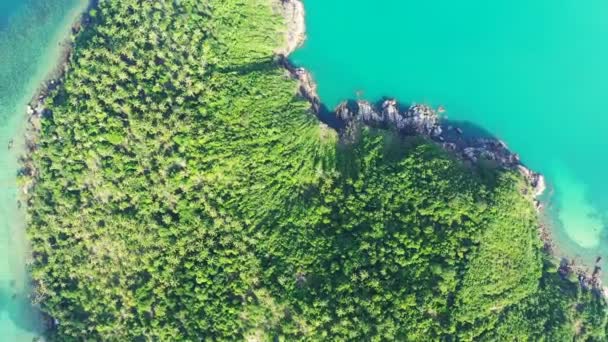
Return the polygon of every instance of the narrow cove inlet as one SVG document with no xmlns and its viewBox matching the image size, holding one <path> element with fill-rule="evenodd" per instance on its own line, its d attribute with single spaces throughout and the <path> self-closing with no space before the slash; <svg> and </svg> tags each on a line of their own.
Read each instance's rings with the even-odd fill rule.
<svg viewBox="0 0 608 342">
<path fill-rule="evenodd" d="M 59 44 L 70 34 L 70 26 L 87 5 L 88 1 L 76 0 L 0 0 L 0 341 L 31 341 L 41 333 L 43 327 L 37 310 L 31 305 L 29 277 L 27 271 L 27 245 L 25 235 L 24 213 L 18 201 L 19 189 L 17 184 L 18 158 L 24 151 L 24 130 L 26 119 L 26 106 L 45 79 L 56 66 L 63 47 Z"/>
<path fill-rule="evenodd" d="M 432 2 L 389 0 L 376 2 L 344 0 L 326 1 L 306 0 L 307 40 L 304 46 L 291 57 L 294 63 L 310 70 L 317 83 L 321 100 L 331 109 L 343 100 L 361 97 L 372 101 L 391 96 L 404 103 L 424 103 L 448 109 L 443 115 L 452 120 L 479 126 L 507 143 L 511 149 L 519 154 L 526 165 L 548 177 L 549 188 L 545 194 L 546 217 L 557 253 L 591 269 L 602 256 L 599 266 L 607 266 L 608 232 L 605 228 L 608 209 L 608 184 L 605 177 L 608 164 L 606 133 L 608 126 L 606 95 L 608 88 L 608 45 L 605 41 L 608 31 L 608 2 L 597 0 L 582 3 L 572 0 L 559 1 L 461 1 L 441 0 Z"/>
</svg>

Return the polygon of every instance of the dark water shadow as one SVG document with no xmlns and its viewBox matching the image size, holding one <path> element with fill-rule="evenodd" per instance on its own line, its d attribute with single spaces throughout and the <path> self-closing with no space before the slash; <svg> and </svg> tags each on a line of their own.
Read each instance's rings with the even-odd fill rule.
<svg viewBox="0 0 608 342">
<path fill-rule="evenodd" d="M 11 283 L 0 287 L 0 313 L 5 314 L 14 324 L 22 330 L 34 334 L 41 334 L 44 330 L 42 322 L 42 317 L 38 309 L 34 307 L 28 294 L 28 293 L 17 291 Z"/>
<path fill-rule="evenodd" d="M 338 131 L 342 130 L 345 126 L 345 122 L 338 118 L 334 110 L 330 110 L 325 104 L 321 102 L 320 105 L 320 109 L 317 115 L 320 121 L 332 128 Z M 353 100 L 346 101 L 350 107 L 356 102 Z"/>
<path fill-rule="evenodd" d="M 483 127 L 470 121 L 463 121 L 446 119 L 442 119 L 442 125 L 446 127 L 451 126 L 454 128 L 462 129 L 464 137 L 473 138 L 480 138 L 493 139 L 500 140 L 489 131 Z"/>
</svg>

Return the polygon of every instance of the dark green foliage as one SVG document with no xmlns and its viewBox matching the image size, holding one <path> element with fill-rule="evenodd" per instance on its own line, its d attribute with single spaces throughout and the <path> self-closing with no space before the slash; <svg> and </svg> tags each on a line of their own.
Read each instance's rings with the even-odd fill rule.
<svg viewBox="0 0 608 342">
<path fill-rule="evenodd" d="M 528 297 L 510 308 L 500 315 L 500 322 L 494 330 L 486 332 L 480 339 L 488 341 L 505 340 L 563 341 L 606 341 L 606 317 L 604 301 L 598 297 L 597 293 L 582 289 L 576 284 L 564 279 L 556 273 L 553 265 L 549 261 L 545 266 L 545 272 L 535 295 Z"/>
<path fill-rule="evenodd" d="M 92 15 L 93 25 L 79 35 L 66 80 L 48 104 L 53 115 L 43 120 L 41 136 L 33 158 L 35 186 L 29 210 L 30 235 L 34 254 L 33 275 L 44 310 L 60 322 L 52 337 L 60 341 L 81 340 L 128 341 L 281 340 L 502 340 L 600 338 L 605 327 L 604 302 L 562 279 L 543 265 L 535 215 L 530 199 L 522 195 L 523 183 L 514 173 L 499 174 L 491 185 L 429 142 L 419 139 L 409 141 L 390 133 L 362 127 L 359 142 L 340 144 L 337 133 L 316 121 L 305 102 L 295 96 L 297 85 L 273 60 L 273 52 L 281 42 L 282 22 L 270 0 L 151 1 L 107 0 Z"/>
<path fill-rule="evenodd" d="M 472 193 L 476 184 L 453 162 L 428 145 L 422 145 L 394 161 L 384 154 L 386 137 L 367 131 L 361 142 L 350 151 L 341 151 L 349 159 L 343 163 L 356 170 L 350 170 L 351 177 L 340 177 L 341 172 L 321 186 L 315 197 L 302 211 L 285 213 L 286 224 L 268 226 L 260 246 L 264 251 L 262 260 L 269 286 L 278 297 L 283 297 L 310 322 L 313 335 L 336 339 L 384 338 L 438 336 L 450 327 L 451 296 L 456 290 L 459 275 L 463 272 L 465 256 L 474 243 L 471 238 L 481 225 L 483 205 L 477 205 L 483 196 Z"/>
<path fill-rule="evenodd" d="M 476 334 L 495 326 L 498 320 L 498 313 L 529 296 L 536 291 L 541 273 L 540 248 L 536 230 L 530 228 L 536 225 L 534 210 L 527 201 L 521 201 L 521 192 L 517 185 L 517 180 L 513 179 L 503 183 L 495 190 L 494 205 L 489 208 L 490 217 L 481 236 L 481 242 L 476 254 L 468 263 L 461 290 L 457 298 L 457 319 L 461 329 L 472 327 L 469 337 L 474 338 Z"/>
</svg>

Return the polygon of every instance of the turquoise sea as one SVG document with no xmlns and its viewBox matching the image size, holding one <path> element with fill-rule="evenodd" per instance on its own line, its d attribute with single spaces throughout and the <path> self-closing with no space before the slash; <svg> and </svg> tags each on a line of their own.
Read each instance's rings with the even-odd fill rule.
<svg viewBox="0 0 608 342">
<path fill-rule="evenodd" d="M 18 168 L 17 158 L 23 151 L 23 131 L 26 120 L 26 106 L 39 86 L 56 65 L 61 51 L 60 44 L 69 33 L 71 24 L 86 7 L 88 2 L 84 0 L 0 0 L 0 340 L 13 342 L 30 341 L 40 333 L 42 326 L 39 314 L 30 303 L 30 287 L 26 264 L 28 250 L 25 235 L 24 214 L 17 204 L 19 190 L 16 183 L 16 176 Z M 7 148 L 12 139 L 13 148 Z"/>
<path fill-rule="evenodd" d="M 552 233 L 561 253 L 588 265 L 594 264 L 596 257 L 603 256 L 603 266 L 607 266 L 608 253 L 608 63 L 608 3 L 604 0 L 536 0 L 467 0 L 463 1 L 445 0 L 426 1 L 414 0 L 304 0 L 307 13 L 307 43 L 291 57 L 295 64 L 309 68 L 318 84 L 321 99 L 331 108 L 344 99 L 354 99 L 359 91 L 366 99 L 377 100 L 384 96 L 395 97 L 406 103 L 418 102 L 446 106 L 448 119 L 468 121 L 480 126 L 504 141 L 523 158 L 524 163 L 547 176 L 550 186 L 546 196 Z"/>
</svg>

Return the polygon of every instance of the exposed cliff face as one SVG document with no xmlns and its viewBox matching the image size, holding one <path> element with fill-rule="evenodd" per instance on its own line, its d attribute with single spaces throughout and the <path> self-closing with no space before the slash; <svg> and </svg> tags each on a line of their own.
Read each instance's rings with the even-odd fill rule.
<svg viewBox="0 0 608 342">
<path fill-rule="evenodd" d="M 304 7 L 300 0 L 274 0 L 276 3 L 276 7 L 286 22 L 286 29 L 284 33 L 285 44 L 277 50 L 275 54 L 280 55 L 287 56 L 297 49 L 298 47 L 302 45 L 306 38 L 305 16 Z"/>
</svg>

